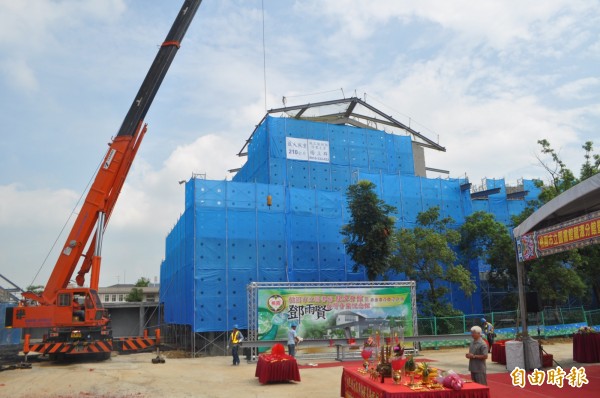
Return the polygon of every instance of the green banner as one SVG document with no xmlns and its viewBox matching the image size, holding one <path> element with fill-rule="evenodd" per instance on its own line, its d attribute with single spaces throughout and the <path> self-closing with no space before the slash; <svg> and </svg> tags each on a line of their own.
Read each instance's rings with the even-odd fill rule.
<svg viewBox="0 0 600 398">
<path fill-rule="evenodd" d="M 258 340 L 277 340 L 286 339 L 289 327 L 296 323 L 298 335 L 306 339 L 344 338 L 350 336 L 354 338 L 360 338 L 378 334 L 393 337 L 399 333 L 404 336 L 412 336 L 414 318 L 410 286 L 386 287 L 346 288 L 266 288 L 258 290 Z"/>
</svg>

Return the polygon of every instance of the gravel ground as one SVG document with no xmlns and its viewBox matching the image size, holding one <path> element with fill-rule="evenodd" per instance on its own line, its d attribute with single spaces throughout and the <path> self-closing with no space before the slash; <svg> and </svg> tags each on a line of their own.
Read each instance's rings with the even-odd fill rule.
<svg viewBox="0 0 600 398">
<path fill-rule="evenodd" d="M 276 398 L 285 397 L 339 397 L 342 367 L 315 367 L 301 370 L 301 382 L 260 385 L 254 376 L 255 364 L 248 364 L 243 361 L 240 366 L 231 366 L 231 357 L 179 358 L 169 358 L 170 352 L 165 352 L 166 364 L 152 364 L 151 360 L 156 354 L 149 353 L 126 355 L 115 355 L 108 361 L 79 360 L 67 363 L 57 363 L 44 360 L 35 360 L 31 370 L 13 370 L 0 372 L 0 396 L 13 397 L 229 397 L 235 396 Z M 433 365 L 445 370 L 451 369 L 462 374 L 467 374 L 466 348 L 421 351 L 422 357 L 435 361 Z M 572 343 L 560 343 L 543 346 L 565 369 L 572 365 Z M 488 361 L 488 373 L 506 372 L 505 367 Z M 299 359 L 301 364 L 309 361 Z"/>
</svg>

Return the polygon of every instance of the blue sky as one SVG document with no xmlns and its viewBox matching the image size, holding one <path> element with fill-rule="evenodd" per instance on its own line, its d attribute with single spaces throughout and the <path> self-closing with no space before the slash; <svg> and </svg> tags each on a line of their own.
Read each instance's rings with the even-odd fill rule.
<svg viewBox="0 0 600 398">
<path fill-rule="evenodd" d="M 446 153 L 425 152 L 428 166 L 450 170 L 452 178 L 467 175 L 476 185 L 483 177 L 504 178 L 511 184 L 520 178 L 547 177 L 537 161 L 537 139 L 547 138 L 571 168 L 578 170 L 582 160 L 581 146 L 586 140 L 598 141 L 600 121 L 600 13 L 597 1 L 552 0 L 543 2 L 503 1 L 458 1 L 264 0 L 268 108 L 281 106 L 284 95 L 290 104 L 321 101 L 355 94 L 448 148 Z M 0 272 L 23 286 L 30 284 L 119 126 L 179 8 L 181 1 L 137 0 L 36 0 L 27 2 L 0 0 Z M 209 179 L 231 178 L 226 169 L 242 166 L 243 160 L 234 156 L 265 112 L 261 1 L 204 0 L 173 64 L 146 118 L 150 129 L 139 152 L 114 213 L 105 239 L 101 285 L 158 276 L 165 238 L 183 210 L 183 187 L 176 182 L 195 173 L 206 173 Z M 58 255 L 53 251 L 34 283 L 44 284 Z"/>
</svg>

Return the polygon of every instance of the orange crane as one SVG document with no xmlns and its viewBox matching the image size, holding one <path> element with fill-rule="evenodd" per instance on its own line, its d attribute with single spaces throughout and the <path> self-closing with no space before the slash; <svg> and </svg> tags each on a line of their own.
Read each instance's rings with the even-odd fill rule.
<svg viewBox="0 0 600 398">
<path fill-rule="evenodd" d="M 185 0 L 170 30 L 160 48 L 116 136 L 109 145 L 107 152 L 45 287 L 42 293 L 24 292 L 19 306 L 7 308 L 5 326 L 17 328 L 49 328 L 43 342 L 27 349 L 56 357 L 73 354 L 96 353 L 108 359 L 113 348 L 113 341 L 109 318 L 97 293 L 100 272 L 102 243 L 104 232 L 133 161 L 148 128 L 143 121 L 162 82 L 178 50 L 181 42 L 202 0 Z M 68 287 L 78 264 L 81 264 L 76 278 L 77 288 Z M 85 275 L 91 271 L 89 287 L 85 287 Z"/>
</svg>

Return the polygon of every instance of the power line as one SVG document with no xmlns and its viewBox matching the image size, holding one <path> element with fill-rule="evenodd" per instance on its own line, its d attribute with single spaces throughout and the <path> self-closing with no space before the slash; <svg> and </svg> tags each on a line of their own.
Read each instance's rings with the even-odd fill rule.
<svg viewBox="0 0 600 398">
<path fill-rule="evenodd" d="M 261 0 L 262 12 L 262 34 L 263 56 L 263 66 L 264 88 L 264 95 L 265 113 L 267 110 L 267 86 L 266 63 L 266 56 L 265 33 L 265 21 L 264 4 L 264 0 Z"/>
</svg>

